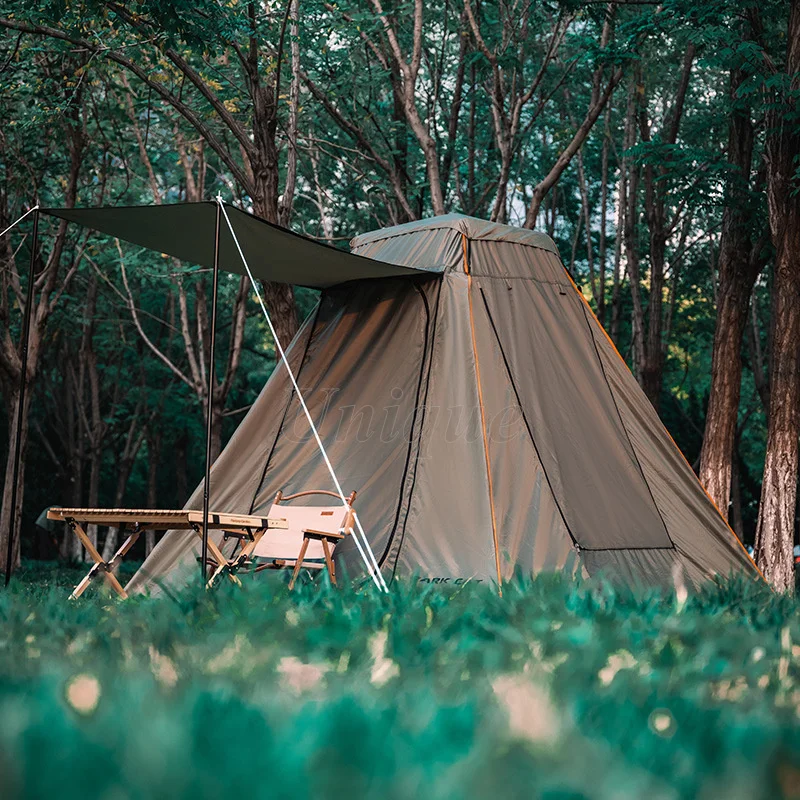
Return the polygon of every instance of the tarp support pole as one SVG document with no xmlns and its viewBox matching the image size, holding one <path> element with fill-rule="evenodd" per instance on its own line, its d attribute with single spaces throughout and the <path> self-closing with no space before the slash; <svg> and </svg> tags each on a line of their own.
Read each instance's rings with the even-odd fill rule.
<svg viewBox="0 0 800 800">
<path fill-rule="evenodd" d="M 22 430 L 26 390 L 30 325 L 33 303 L 35 279 L 35 262 L 38 239 L 39 211 L 37 205 L 33 213 L 33 232 L 30 253 L 30 260 L 25 309 L 21 337 L 21 359 L 16 432 L 11 496 L 7 537 L 7 551 L 5 567 L 5 587 L 9 585 L 13 566 L 14 544 L 14 534 L 16 526 L 18 485 L 21 458 Z"/>
<path fill-rule="evenodd" d="M 212 305 L 210 339 L 207 390 L 206 398 L 207 406 L 205 475 L 204 479 L 203 504 L 202 544 L 201 553 L 201 578 L 205 585 L 206 568 L 208 553 L 208 532 L 210 489 L 210 479 L 213 413 L 213 398 L 215 374 L 215 354 L 219 266 L 219 252 L 221 219 L 220 204 L 216 203 L 212 292 Z"/>
</svg>

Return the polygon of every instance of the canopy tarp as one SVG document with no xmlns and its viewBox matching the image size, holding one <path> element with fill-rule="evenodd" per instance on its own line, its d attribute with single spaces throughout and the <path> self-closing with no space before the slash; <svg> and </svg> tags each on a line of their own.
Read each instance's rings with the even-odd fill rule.
<svg viewBox="0 0 800 800">
<path fill-rule="evenodd" d="M 318 288 L 323 288 L 353 280 L 411 275 L 441 270 L 395 265 L 349 253 L 270 223 L 230 205 L 224 205 L 245 257 L 255 277 L 265 280 Z M 217 202 L 208 202 L 159 205 L 62 209 L 42 209 L 41 213 L 67 220 L 137 245 L 206 267 L 213 267 Z M 224 217 L 220 225 L 220 269 L 244 274 L 244 267 Z"/>
</svg>

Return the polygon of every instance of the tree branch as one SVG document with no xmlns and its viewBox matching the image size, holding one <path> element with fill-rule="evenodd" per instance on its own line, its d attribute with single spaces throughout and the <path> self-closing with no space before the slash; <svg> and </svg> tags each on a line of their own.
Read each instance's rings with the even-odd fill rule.
<svg viewBox="0 0 800 800">
<path fill-rule="evenodd" d="M 139 66 L 116 50 L 104 46 L 96 45 L 85 39 L 67 34 L 57 29 L 42 25 L 33 25 L 6 18 L 0 18 L 0 27 L 52 38 L 68 42 L 96 54 L 102 55 L 123 67 L 137 77 L 163 100 L 176 109 L 198 132 L 208 143 L 230 170 L 236 180 L 250 192 L 251 184 L 242 168 L 233 159 L 229 151 L 198 115 L 177 97 L 152 78 Z"/>
</svg>

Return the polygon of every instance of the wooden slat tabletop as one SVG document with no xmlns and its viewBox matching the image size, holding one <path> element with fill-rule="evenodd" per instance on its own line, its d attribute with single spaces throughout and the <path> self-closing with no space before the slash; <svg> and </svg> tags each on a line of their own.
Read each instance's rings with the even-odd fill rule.
<svg viewBox="0 0 800 800">
<path fill-rule="evenodd" d="M 108 509 L 51 507 L 47 514 L 48 519 L 64 521 L 71 519 L 81 522 L 102 524 L 119 526 L 123 524 L 138 523 L 140 528 L 192 530 L 203 522 L 203 512 L 196 510 L 131 509 L 121 508 L 109 508 Z M 287 523 L 285 519 L 215 512 L 209 512 L 209 528 L 217 530 L 234 528 L 238 529 L 287 528 Z"/>
</svg>

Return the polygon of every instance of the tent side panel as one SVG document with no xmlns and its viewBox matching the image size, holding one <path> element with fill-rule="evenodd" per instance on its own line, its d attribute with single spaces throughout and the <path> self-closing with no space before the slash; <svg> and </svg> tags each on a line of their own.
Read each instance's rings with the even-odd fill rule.
<svg viewBox="0 0 800 800">
<path fill-rule="evenodd" d="M 502 352 L 544 470 L 572 537 L 582 549 L 673 547 L 631 445 L 605 377 L 583 311 L 582 302 L 561 270 L 561 283 L 535 279 L 475 278 L 485 297 L 490 317 L 494 324 Z M 520 255 L 512 244 L 471 242 L 471 261 L 475 274 L 497 274 L 496 261 Z M 555 254 L 527 247 L 531 276 L 554 271 Z"/>
<path fill-rule="evenodd" d="M 571 571 L 576 565 L 576 552 L 537 455 L 512 385 L 489 317 L 481 290 L 473 285 L 473 311 L 486 419 L 496 518 L 500 548 L 501 574 L 505 581 L 518 569 L 526 573 L 567 569 Z"/>
<path fill-rule="evenodd" d="M 416 476 L 408 518 L 389 556 L 397 575 L 404 576 L 417 572 L 422 580 L 451 583 L 468 579 L 496 582 L 495 553 L 490 511 L 487 474 L 469 316 L 468 277 L 462 273 L 451 272 L 443 277 L 437 331 L 433 348 L 429 391 L 427 397 Z"/>
<path fill-rule="evenodd" d="M 439 283 L 439 278 L 422 282 L 405 279 L 365 282 L 327 291 L 299 385 L 344 492 L 357 491 L 356 509 L 376 557 L 380 558 L 396 521 L 408 460 L 414 416 L 430 325 L 430 314 L 426 295 L 429 285 Z M 293 397 L 253 506 L 257 513 L 269 508 L 278 489 L 285 494 L 312 489 L 333 490 L 334 485 L 297 399 Z M 342 558 L 350 576 L 363 569 L 357 549 L 348 542 L 337 549 L 337 560 Z M 318 503 L 331 504 L 324 497 Z"/>
<path fill-rule="evenodd" d="M 423 283 L 429 320 L 414 409 L 405 428 L 409 433 L 409 447 L 407 452 L 403 483 L 394 522 L 385 546 L 376 556 L 381 567 L 386 567 L 387 575 L 394 576 L 396 572 L 397 558 L 408 518 L 417 478 L 422 448 L 422 431 L 424 430 L 430 392 L 430 380 L 441 305 L 443 281 Z M 336 551 L 337 560 L 343 555 L 352 555 L 355 548 L 352 542 L 346 541 Z"/>
<path fill-rule="evenodd" d="M 601 575 L 612 582 L 628 586 L 643 588 L 659 587 L 663 589 L 668 589 L 682 582 L 689 588 L 698 588 L 707 580 L 707 576 L 675 549 L 623 549 L 619 550 L 593 551 L 584 554 L 584 565 L 589 575 Z"/>
<path fill-rule="evenodd" d="M 254 404 L 212 467 L 210 478 L 210 508 L 214 511 L 235 513 L 248 512 L 256 490 L 268 449 L 275 437 L 282 412 L 289 401 L 293 391 L 284 365 L 279 362 Z M 130 593 L 148 590 L 155 594 L 159 592 L 160 587 L 177 588 L 184 586 L 200 574 L 196 559 L 201 552 L 198 538 L 181 531 L 172 531 L 166 533 L 125 588 Z M 286 351 L 289 362 L 296 375 L 308 347 L 316 314 L 312 311 Z M 203 483 L 193 493 L 185 507 L 192 509 L 202 509 Z M 208 532 L 221 547 L 223 537 L 221 532 Z"/>
<path fill-rule="evenodd" d="M 684 559 L 706 577 L 742 570 L 756 576 L 757 571 L 740 543 L 706 494 L 697 478 L 671 438 L 625 364 L 616 352 L 597 323 L 591 318 L 592 331 L 610 384 L 632 443 L 641 463 L 655 500 L 667 525 L 671 538 Z"/>
</svg>

